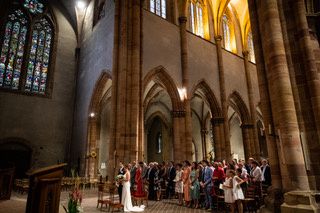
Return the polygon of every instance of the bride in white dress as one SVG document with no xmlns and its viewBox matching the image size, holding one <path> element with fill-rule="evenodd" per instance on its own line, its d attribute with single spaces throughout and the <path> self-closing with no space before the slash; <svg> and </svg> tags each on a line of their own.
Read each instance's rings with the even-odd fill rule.
<svg viewBox="0 0 320 213">
<path fill-rule="evenodd" d="M 130 171 L 129 171 L 127 166 L 125 166 L 125 172 L 123 182 L 122 197 L 121 204 L 122 204 L 124 208 L 124 212 L 140 212 L 144 211 L 144 207 L 143 205 L 139 207 L 137 206 L 133 206 L 132 204 L 130 188 Z"/>
</svg>

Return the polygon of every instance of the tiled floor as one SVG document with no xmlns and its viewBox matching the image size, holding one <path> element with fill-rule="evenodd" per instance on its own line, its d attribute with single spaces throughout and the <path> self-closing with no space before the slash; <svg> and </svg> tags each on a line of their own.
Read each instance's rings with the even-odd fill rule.
<svg viewBox="0 0 320 213">
<path fill-rule="evenodd" d="M 145 209 L 144 213 L 200 213 L 204 213 L 204 210 L 187 208 L 183 207 L 177 205 L 177 200 L 163 200 L 165 201 L 153 202 L 149 202 L 149 206 Z M 24 213 L 25 209 L 27 196 L 25 195 L 21 195 L 17 193 L 13 193 L 10 201 L 4 201 L 0 202 L 0 213 Z M 84 195 L 82 205 L 85 213 L 101 213 L 100 209 L 96 209 L 97 199 L 97 192 L 93 190 L 87 190 L 83 193 Z M 61 198 L 60 213 L 66 213 L 63 209 L 62 205 L 66 205 L 68 197 L 68 192 L 61 192 Z M 102 212 L 107 212 L 104 208 Z"/>
</svg>

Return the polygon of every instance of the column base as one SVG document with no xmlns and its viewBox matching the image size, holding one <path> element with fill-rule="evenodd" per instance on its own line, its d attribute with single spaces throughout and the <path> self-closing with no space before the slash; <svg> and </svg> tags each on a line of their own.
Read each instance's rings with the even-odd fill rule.
<svg viewBox="0 0 320 213">
<path fill-rule="evenodd" d="M 284 194 L 284 202 L 281 206 L 281 212 L 284 213 L 320 213 L 320 192 L 318 191 L 291 191 Z"/>
<path fill-rule="evenodd" d="M 272 186 L 268 188 L 268 194 L 264 199 L 264 205 L 261 207 L 259 212 L 263 213 L 267 213 L 280 212 L 281 206 L 281 205 L 283 202 L 283 194 L 282 190 L 278 188 L 273 188 Z"/>
</svg>

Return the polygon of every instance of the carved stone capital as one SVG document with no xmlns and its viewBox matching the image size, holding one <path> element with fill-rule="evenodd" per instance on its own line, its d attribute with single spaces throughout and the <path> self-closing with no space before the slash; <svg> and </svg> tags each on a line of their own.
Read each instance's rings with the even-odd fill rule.
<svg viewBox="0 0 320 213">
<path fill-rule="evenodd" d="M 172 116 L 173 118 L 180 117 L 185 117 L 186 113 L 185 111 L 172 111 Z"/>
</svg>

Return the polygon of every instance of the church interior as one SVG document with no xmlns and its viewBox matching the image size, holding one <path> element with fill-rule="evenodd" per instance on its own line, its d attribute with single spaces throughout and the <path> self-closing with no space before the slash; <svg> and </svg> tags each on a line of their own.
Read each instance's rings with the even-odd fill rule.
<svg viewBox="0 0 320 213">
<path fill-rule="evenodd" d="M 320 212 L 320 204 L 320 0 L 46 0 L 0 0 L 0 212 L 14 212 L 15 200 L 25 199 L 20 212 L 63 212 L 59 199 L 67 199 L 67 190 L 68 180 L 77 176 L 85 197 L 85 192 L 92 193 L 92 209 L 83 212 L 101 212 L 96 207 L 100 182 L 114 181 L 120 162 L 126 164 L 135 162 L 180 163 L 185 161 L 194 162 L 247 162 L 250 158 L 260 162 L 266 160 L 271 170 L 272 183 L 266 189 L 259 207 L 261 212 Z M 163 207 L 166 212 L 174 212 L 173 207 L 155 202 L 146 207 L 145 212 L 156 212 Z M 44 209 L 32 207 L 36 203 L 44 203 Z M 180 210 L 187 212 L 192 209 Z"/>
</svg>

